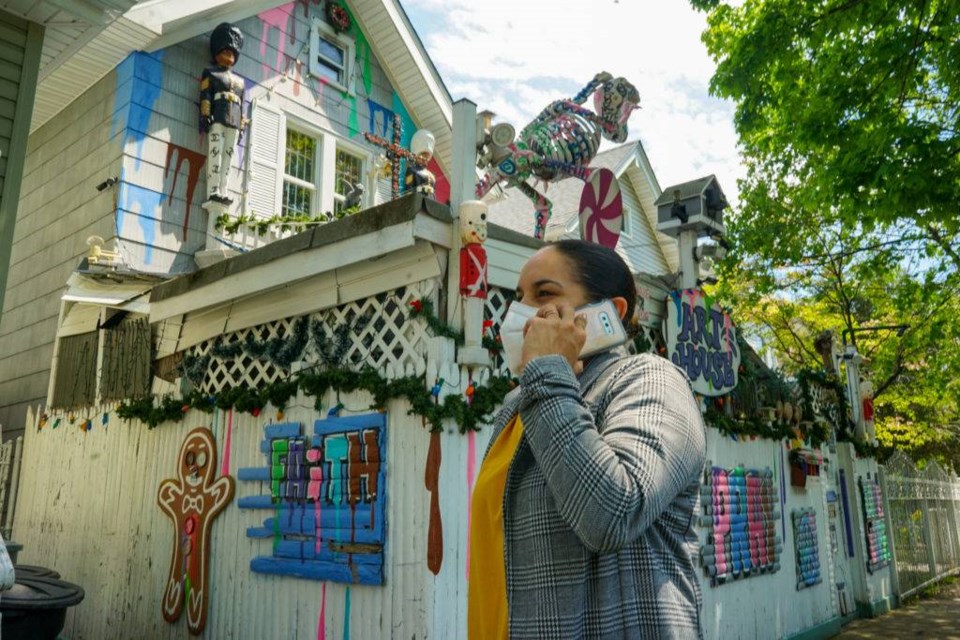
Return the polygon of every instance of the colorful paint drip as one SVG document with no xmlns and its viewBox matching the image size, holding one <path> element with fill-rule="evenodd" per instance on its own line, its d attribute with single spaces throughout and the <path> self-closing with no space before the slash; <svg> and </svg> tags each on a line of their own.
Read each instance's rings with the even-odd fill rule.
<svg viewBox="0 0 960 640">
<path fill-rule="evenodd" d="M 702 565 L 713 586 L 732 580 L 779 571 L 779 558 L 782 548 L 782 539 L 776 533 L 776 521 L 781 515 L 774 507 L 776 503 L 773 472 L 769 467 L 763 470 L 736 468 L 728 470 L 712 466 L 707 473 L 701 492 L 704 514 L 699 518 L 700 525 L 708 530 L 707 543 L 700 548 Z"/>
</svg>

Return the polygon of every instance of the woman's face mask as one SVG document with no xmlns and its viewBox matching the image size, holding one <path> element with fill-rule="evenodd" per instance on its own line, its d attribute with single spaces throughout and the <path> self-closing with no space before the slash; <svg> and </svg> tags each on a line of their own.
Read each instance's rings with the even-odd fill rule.
<svg viewBox="0 0 960 640">
<path fill-rule="evenodd" d="M 524 328 L 528 320 L 536 315 L 538 308 L 515 301 L 510 304 L 500 328 L 500 336 L 503 349 L 503 355 L 508 368 L 514 376 L 519 377 L 522 372 L 522 351 L 524 335 Z"/>
</svg>

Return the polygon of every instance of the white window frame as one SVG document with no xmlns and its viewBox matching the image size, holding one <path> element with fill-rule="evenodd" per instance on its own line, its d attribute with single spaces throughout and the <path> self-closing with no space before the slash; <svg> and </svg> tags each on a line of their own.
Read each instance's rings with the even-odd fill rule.
<svg viewBox="0 0 960 640">
<path fill-rule="evenodd" d="M 343 197 L 336 194 L 336 153 L 339 148 L 361 160 L 361 178 L 366 196 L 365 207 L 372 206 L 371 178 L 367 173 L 373 159 L 368 149 L 338 136 L 330 130 L 311 125 L 287 112 L 283 137 L 284 145 L 284 163 L 281 168 L 280 199 L 282 209 L 284 183 L 288 181 L 313 189 L 316 196 L 311 201 L 311 216 L 316 217 L 325 213 L 334 211 L 336 201 Z M 310 185 L 286 174 L 285 157 L 286 133 L 290 130 L 309 136 L 317 141 L 317 158 L 314 169 L 314 184 Z"/>
<path fill-rule="evenodd" d="M 355 42 L 350 36 L 336 32 L 330 25 L 318 18 L 314 18 L 310 36 L 310 55 L 309 74 L 320 79 L 341 91 L 345 91 L 350 95 L 354 95 L 351 79 L 353 78 L 355 59 Z M 343 69 L 344 83 L 335 82 L 319 71 L 320 64 L 318 60 L 319 54 L 319 42 L 321 38 L 343 49 L 345 58 Z"/>
<path fill-rule="evenodd" d="M 283 210 L 284 186 L 287 182 L 312 190 L 315 196 L 311 198 L 311 204 L 310 217 L 316 217 L 323 211 L 322 202 L 324 195 L 323 175 L 324 161 L 324 146 L 325 137 L 323 133 L 312 127 L 304 125 L 298 120 L 293 119 L 287 114 L 283 137 L 283 152 L 280 156 L 283 160 L 280 170 L 281 181 L 279 185 L 281 214 Z M 290 130 L 312 138 L 316 141 L 316 156 L 314 162 L 313 182 L 308 182 L 290 175 L 286 173 L 286 145 L 287 135 Z"/>
<path fill-rule="evenodd" d="M 370 198 L 372 193 L 369 176 L 367 174 L 370 161 L 370 155 L 368 151 L 359 146 L 337 138 L 335 144 L 330 145 L 333 149 L 331 164 L 333 168 L 331 172 L 331 186 L 330 190 L 332 201 L 330 211 L 334 210 L 336 203 L 344 201 L 345 197 L 336 193 L 336 154 L 338 150 L 342 150 L 348 154 L 359 159 L 361 163 L 360 170 L 360 179 L 364 187 L 364 193 L 366 198 Z M 370 206 L 368 202 L 364 202 L 365 205 Z"/>
</svg>

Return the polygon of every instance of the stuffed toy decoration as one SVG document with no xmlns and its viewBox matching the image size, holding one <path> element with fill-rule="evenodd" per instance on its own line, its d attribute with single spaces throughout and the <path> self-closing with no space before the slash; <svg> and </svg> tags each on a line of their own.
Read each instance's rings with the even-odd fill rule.
<svg viewBox="0 0 960 640">
<path fill-rule="evenodd" d="M 222 23 L 212 31 L 210 39 L 210 52 L 215 66 L 207 68 L 202 73 L 200 96 L 200 130 L 207 134 L 208 142 L 207 169 L 207 200 L 202 206 L 209 210 L 219 205 L 224 209 L 233 203 L 229 193 L 230 170 L 235 148 L 244 125 L 242 114 L 245 86 L 244 79 L 230 71 L 237 61 L 243 42 L 243 34 L 238 28 L 228 23 Z"/>
<path fill-rule="evenodd" d="M 427 167 L 433 156 L 435 145 L 435 138 L 430 131 L 421 129 L 413 135 L 410 145 L 414 158 L 408 162 L 405 173 L 404 184 L 405 191 L 414 190 L 425 195 L 433 196 L 435 191 L 436 177 Z"/>
<path fill-rule="evenodd" d="M 460 292 L 462 296 L 485 299 L 487 295 L 487 256 L 483 244 L 487 238 L 487 204 L 481 201 L 466 201 L 461 205 L 459 218 L 462 247 L 460 251 Z"/>
</svg>

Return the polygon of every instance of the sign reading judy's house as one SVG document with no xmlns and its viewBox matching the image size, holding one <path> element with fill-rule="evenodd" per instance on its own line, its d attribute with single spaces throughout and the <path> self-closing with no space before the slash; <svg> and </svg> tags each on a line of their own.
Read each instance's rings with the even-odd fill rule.
<svg viewBox="0 0 960 640">
<path fill-rule="evenodd" d="M 665 335 L 668 359 L 686 371 L 695 392 L 708 396 L 718 396 L 728 393 L 736 386 L 740 355 L 736 339 L 736 330 L 730 317 L 718 305 L 711 302 L 703 291 L 696 289 L 687 289 L 680 291 L 671 291 L 666 306 Z"/>
</svg>

